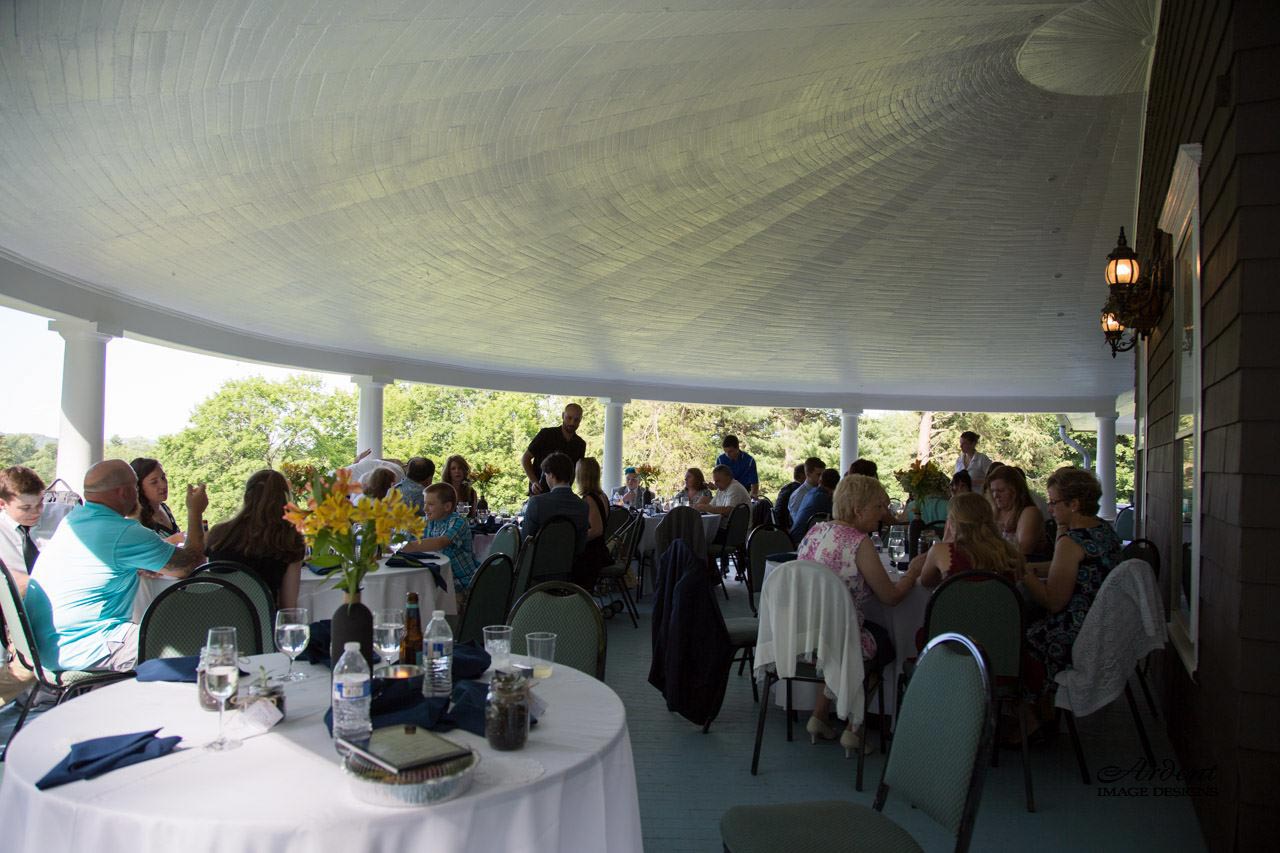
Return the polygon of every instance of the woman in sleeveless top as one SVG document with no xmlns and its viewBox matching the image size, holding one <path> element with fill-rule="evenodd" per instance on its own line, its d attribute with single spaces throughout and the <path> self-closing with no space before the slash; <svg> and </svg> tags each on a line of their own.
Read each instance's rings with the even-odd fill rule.
<svg viewBox="0 0 1280 853">
<path fill-rule="evenodd" d="M 1050 549 L 1046 536 L 1044 519 L 1029 491 L 1024 472 L 1019 468 L 1011 466 L 1001 466 L 990 473 L 987 479 L 987 491 L 994 508 L 996 525 L 1006 539 L 1014 544 L 1026 558 L 1031 559 L 1033 555 L 1047 555 Z"/>
<path fill-rule="evenodd" d="M 601 470 L 598 461 L 593 457 L 585 457 L 577 463 L 575 476 L 582 497 L 588 508 L 588 528 L 587 539 L 584 549 L 575 560 L 573 568 L 573 582 L 589 592 L 595 587 L 600 570 L 611 562 L 604 531 L 605 523 L 608 516 L 608 501 L 600 486 Z"/>
<path fill-rule="evenodd" d="M 276 605 L 281 608 L 297 607 L 301 567 L 305 552 L 305 543 L 300 533 L 283 517 L 285 508 L 290 499 L 289 483 L 282 474 L 270 469 L 263 469 L 250 476 L 246 484 L 242 506 L 233 518 L 213 526 L 208 533 L 206 553 L 209 560 L 224 560 L 239 563 L 258 576 L 270 590 Z"/>
<path fill-rule="evenodd" d="M 1017 549 L 1001 535 L 995 524 L 990 503 L 980 495 L 972 493 L 960 493 L 951 499 L 948 510 L 947 531 L 943 542 L 935 543 L 925 556 L 921 574 L 921 585 L 934 588 L 952 574 L 978 569 L 999 572 L 1015 582 L 1020 575 L 1024 561 Z"/>
</svg>

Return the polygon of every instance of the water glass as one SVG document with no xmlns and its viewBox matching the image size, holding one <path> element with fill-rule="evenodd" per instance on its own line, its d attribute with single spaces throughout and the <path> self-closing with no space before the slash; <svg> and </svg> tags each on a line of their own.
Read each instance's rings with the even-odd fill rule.
<svg viewBox="0 0 1280 853">
<path fill-rule="evenodd" d="M 307 647 L 310 637 L 310 629 L 309 612 L 307 608 L 281 608 L 276 615 L 274 637 L 277 649 L 289 657 L 289 668 L 282 680 L 287 682 L 307 679 L 306 673 L 293 671 L 292 666 L 295 659 Z"/>
<path fill-rule="evenodd" d="M 551 676 L 555 653 L 557 634 L 550 632 L 533 632 L 526 635 L 526 651 L 529 657 L 533 659 L 533 678 L 538 679 L 544 679 Z"/>
<path fill-rule="evenodd" d="M 404 613 L 398 608 L 375 611 L 374 626 L 374 644 L 382 660 L 382 664 L 388 666 L 397 663 L 401 644 L 405 634 Z"/>
<path fill-rule="evenodd" d="M 895 564 L 905 561 L 907 550 L 906 532 L 903 528 L 897 526 L 890 528 L 890 533 L 888 539 L 888 545 L 890 560 Z"/>
<path fill-rule="evenodd" d="M 239 656 L 235 627 L 216 627 L 209 629 L 204 655 L 206 663 L 205 682 L 206 691 L 219 701 L 219 719 L 217 739 L 206 744 L 204 748 L 214 751 L 225 751 L 240 747 L 240 741 L 226 738 L 223 731 L 223 723 L 226 701 L 237 692 L 239 673 Z"/>
<path fill-rule="evenodd" d="M 491 656 L 492 667 L 495 671 L 507 669 L 510 664 L 511 645 L 513 628 L 507 625 L 492 625 L 483 628 L 484 644 L 486 652 Z"/>
</svg>

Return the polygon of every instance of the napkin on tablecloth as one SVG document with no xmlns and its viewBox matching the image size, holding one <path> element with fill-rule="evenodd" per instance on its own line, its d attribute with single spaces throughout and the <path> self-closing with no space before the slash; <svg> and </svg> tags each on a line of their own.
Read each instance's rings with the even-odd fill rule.
<svg viewBox="0 0 1280 853">
<path fill-rule="evenodd" d="M 454 644 L 451 664 L 452 678 L 456 681 L 474 679 L 482 675 L 491 666 L 491 658 L 487 651 L 481 647 L 477 641 L 473 640 L 466 643 Z"/>
<path fill-rule="evenodd" d="M 182 738 L 178 736 L 160 738 L 156 736 L 160 728 L 147 731 L 97 738 L 73 744 L 68 756 L 35 784 L 40 791 L 81 779 L 92 779 L 116 769 L 163 756 L 171 752 Z"/>
<path fill-rule="evenodd" d="M 441 564 L 426 557 L 415 554 L 398 553 L 387 560 L 386 565 L 391 568 L 410 567 L 428 568 L 438 589 L 447 591 L 447 585 L 441 571 Z"/>
<path fill-rule="evenodd" d="M 158 658 L 145 661 L 135 666 L 136 680 L 140 682 L 163 682 L 194 683 L 198 681 L 197 672 L 199 655 L 164 658 Z M 240 670 L 240 676 L 249 675 L 244 670 Z"/>
<path fill-rule="evenodd" d="M 331 629 L 331 620 L 327 619 L 310 623 L 309 642 L 299 657 L 311 664 L 321 664 L 332 667 L 330 659 Z"/>
</svg>

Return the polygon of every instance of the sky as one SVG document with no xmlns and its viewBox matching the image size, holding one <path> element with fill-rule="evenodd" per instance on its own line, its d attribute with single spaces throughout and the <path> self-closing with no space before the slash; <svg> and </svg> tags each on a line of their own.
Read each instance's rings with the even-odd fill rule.
<svg viewBox="0 0 1280 853">
<path fill-rule="evenodd" d="M 229 380 L 257 375 L 276 380 L 298 375 L 318 376 L 329 388 L 352 388 L 350 376 L 302 371 L 205 355 L 119 338 L 107 344 L 105 436 L 157 438 L 184 429 L 195 406 Z M 48 329 L 48 318 L 0 306 L 0 340 L 4 340 L 7 359 L 19 358 L 22 380 L 0 382 L 0 433 L 34 433 L 52 437 L 58 436 L 63 352 L 63 338 Z"/>
</svg>

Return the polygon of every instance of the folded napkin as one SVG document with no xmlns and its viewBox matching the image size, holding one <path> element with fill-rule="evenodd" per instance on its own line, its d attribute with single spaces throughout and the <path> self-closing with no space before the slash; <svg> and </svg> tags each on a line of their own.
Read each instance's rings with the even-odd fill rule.
<svg viewBox="0 0 1280 853">
<path fill-rule="evenodd" d="M 137 682 L 165 682 L 196 683 L 199 655 L 178 657 L 151 659 L 137 665 L 135 669 Z M 241 670 L 240 675 L 249 675 L 245 671 Z"/>
<path fill-rule="evenodd" d="M 325 568 L 318 567 L 308 562 L 303 564 L 314 574 L 320 576 L 325 576 L 336 570 L 339 566 L 336 566 Z"/>
<path fill-rule="evenodd" d="M 478 641 L 473 640 L 465 643 L 454 645 L 451 664 L 452 678 L 457 681 L 477 678 L 490 668 L 491 658 L 487 651 L 481 647 Z"/>
<path fill-rule="evenodd" d="M 374 729 L 390 726 L 414 725 L 438 732 L 446 732 L 460 727 L 480 736 L 484 736 L 484 713 L 487 685 L 481 682 L 465 681 L 455 683 L 451 698 L 422 696 L 423 675 L 408 679 L 373 679 L 371 710 L 371 722 Z M 460 719 L 455 716 L 451 701 L 456 704 L 460 697 L 463 701 Z M 324 714 L 325 725 L 332 734 L 332 710 Z"/>
<path fill-rule="evenodd" d="M 441 590 L 447 590 L 447 585 L 441 573 L 441 564 L 425 557 L 425 551 L 424 555 L 399 553 L 389 558 L 385 564 L 389 567 L 417 567 L 429 569 L 432 575 L 437 588 Z"/>
<path fill-rule="evenodd" d="M 97 738 L 73 744 L 68 756 L 36 783 L 38 789 L 43 790 L 78 780 L 95 778 L 112 770 L 160 757 L 172 751 L 182 738 L 177 736 L 162 738 L 155 737 L 159 729 L 148 731 Z"/>
<path fill-rule="evenodd" d="M 325 619 L 310 623 L 309 642 L 299 657 L 311 664 L 322 664 L 326 666 L 332 666 L 330 659 L 331 631 L 331 620 Z"/>
</svg>

